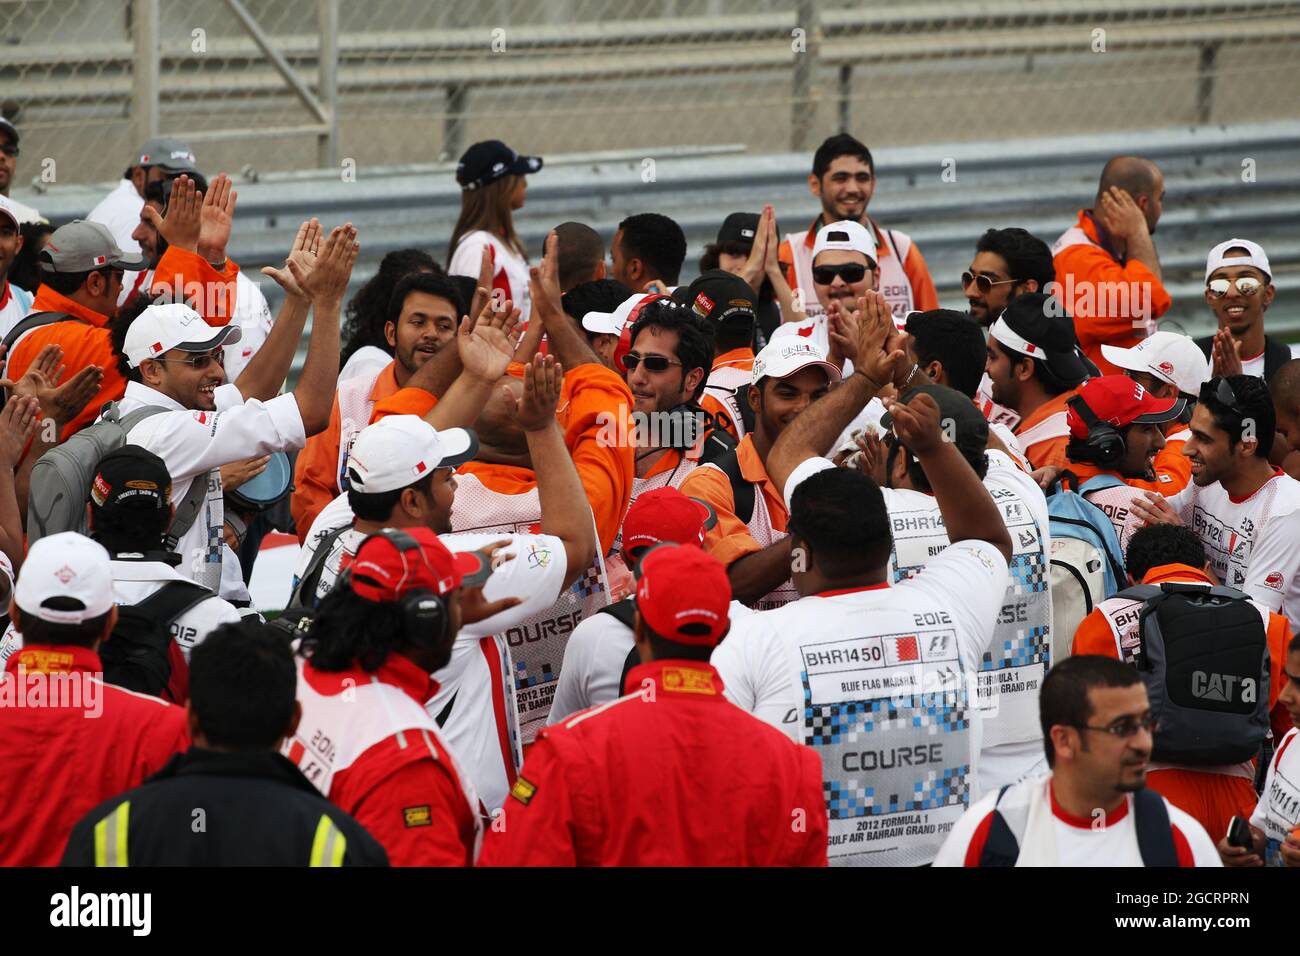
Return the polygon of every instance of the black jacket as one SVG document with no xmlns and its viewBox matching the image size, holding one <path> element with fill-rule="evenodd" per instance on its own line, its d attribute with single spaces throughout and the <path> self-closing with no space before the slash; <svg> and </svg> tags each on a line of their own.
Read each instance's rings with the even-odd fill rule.
<svg viewBox="0 0 1300 956">
<path fill-rule="evenodd" d="M 1285 343 L 1274 340 L 1266 335 L 1264 340 L 1265 344 L 1264 353 L 1264 382 L 1269 382 L 1280 366 L 1291 360 L 1292 356 L 1289 346 Z M 1206 358 L 1212 361 L 1212 351 L 1213 335 L 1195 339 L 1196 344 L 1200 347 Z"/>
<path fill-rule="evenodd" d="M 62 859 L 63 866 L 308 866 L 388 866 L 386 851 L 353 818 L 327 801 L 290 761 L 274 752 L 226 753 L 192 747 L 175 757 L 142 785 L 97 806 L 74 826 Z M 119 859 L 122 836 L 117 828 L 125 821 L 126 861 Z M 105 838 L 97 852 L 96 827 L 102 828 Z"/>
</svg>

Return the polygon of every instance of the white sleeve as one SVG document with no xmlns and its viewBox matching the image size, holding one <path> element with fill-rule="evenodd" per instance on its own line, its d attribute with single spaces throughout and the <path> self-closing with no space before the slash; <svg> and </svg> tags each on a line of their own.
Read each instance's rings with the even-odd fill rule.
<svg viewBox="0 0 1300 956">
<path fill-rule="evenodd" d="M 1282 613 L 1283 602 L 1300 572 L 1300 507 L 1288 513 L 1271 516 L 1261 529 L 1252 545 L 1246 579 L 1241 588 L 1256 603 L 1276 613 Z M 1300 608 L 1287 608 L 1288 615 L 1294 622 L 1300 614 Z"/>
<path fill-rule="evenodd" d="M 896 585 L 897 589 L 915 590 L 925 595 L 933 603 L 953 614 L 959 641 L 969 641 L 962 648 L 965 663 L 978 662 L 989 643 L 1010 580 L 1007 561 L 996 547 L 982 540 L 964 540 L 949 545 L 913 577 Z"/>
<path fill-rule="evenodd" d="M 594 648 L 600 636 L 600 618 L 610 616 L 597 613 L 581 621 L 573 631 L 566 645 L 555 692 L 547 720 L 547 725 L 559 723 L 569 716 L 590 706 L 589 681 Z"/>
<path fill-rule="evenodd" d="M 471 276 L 477 278 L 480 272 L 482 248 L 486 245 L 491 247 L 490 243 L 480 232 L 476 231 L 463 236 L 457 246 L 451 258 L 447 271 L 449 275 Z M 493 261 L 494 269 L 496 265 L 494 253 Z"/>
<path fill-rule="evenodd" d="M 229 390 L 238 391 L 232 384 L 219 387 L 218 411 L 171 411 L 146 418 L 131 430 L 129 439 L 163 458 L 174 483 L 202 474 L 232 462 L 275 452 L 302 448 L 305 443 L 305 431 L 296 400 L 292 394 L 282 395 L 265 402 L 250 400 L 232 404 Z"/>
<path fill-rule="evenodd" d="M 218 597 L 213 597 L 203 601 L 177 619 L 173 627 L 173 635 L 188 662 L 192 649 L 201 643 L 219 626 L 229 623 L 238 623 L 241 619 L 240 613 L 232 604 Z"/>
<path fill-rule="evenodd" d="M 967 853 L 971 842 L 980 824 L 995 809 L 998 793 L 994 791 L 970 807 L 959 819 L 943 843 L 931 866 L 938 867 L 964 867 Z"/>
<path fill-rule="evenodd" d="M 1186 839 L 1192 852 L 1194 864 L 1197 868 L 1206 867 L 1223 867 L 1222 860 L 1213 841 L 1199 822 L 1185 812 L 1173 805 L 1166 799 L 1165 804 L 1170 817 L 1171 825 L 1176 826 Z"/>
<path fill-rule="evenodd" d="M 566 565 L 565 548 L 562 540 L 552 535 L 529 535 L 483 532 L 468 532 L 439 536 L 444 544 L 452 551 L 476 550 L 497 540 L 510 539 L 505 551 L 513 556 L 493 570 L 484 587 L 484 597 L 488 602 L 510 597 L 523 598 L 522 603 L 476 623 L 463 626 L 459 635 L 466 637 L 481 637 L 499 633 L 543 611 L 555 603 L 561 593 Z"/>
<path fill-rule="evenodd" d="M 824 457 L 816 456 L 804 460 L 795 467 L 787 480 L 784 491 L 784 497 L 788 513 L 791 509 L 790 503 L 795 488 L 805 480 L 820 472 L 837 467 L 834 462 Z"/>
</svg>

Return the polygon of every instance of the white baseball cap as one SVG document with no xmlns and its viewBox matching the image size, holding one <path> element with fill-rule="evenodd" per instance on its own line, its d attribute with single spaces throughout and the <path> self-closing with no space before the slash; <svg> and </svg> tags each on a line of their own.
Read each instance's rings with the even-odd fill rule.
<svg viewBox="0 0 1300 956">
<path fill-rule="evenodd" d="M 145 360 L 158 358 L 172 349 L 194 352 L 203 352 L 240 341 L 241 329 L 233 324 L 222 327 L 211 326 L 193 309 L 182 303 L 147 306 L 132 322 L 125 337 L 124 352 L 131 367 L 136 368 Z"/>
<path fill-rule="evenodd" d="M 1232 239 L 1214 246 L 1208 256 L 1205 276 L 1207 283 L 1215 271 L 1225 267 L 1251 266 L 1261 270 L 1271 280 L 1272 273 L 1268 258 L 1263 248 L 1255 242 L 1242 239 Z M 1228 251 L 1235 249 L 1245 250 L 1249 255 L 1227 256 Z"/>
<path fill-rule="evenodd" d="M 783 336 L 768 343 L 754 359 L 751 382 L 756 386 L 763 377 L 786 378 L 809 366 L 820 366 L 825 370 L 829 381 L 833 383 L 840 381 L 841 373 L 837 367 L 828 361 L 819 348 L 800 337 Z"/>
<path fill-rule="evenodd" d="M 0 215 L 4 216 L 12 221 L 16 229 L 20 227 L 22 219 L 20 212 L 12 201 L 6 196 L 0 195 Z"/>
<path fill-rule="evenodd" d="M 456 466 L 472 459 L 480 446 L 473 430 L 458 428 L 437 430 L 417 415 L 390 415 L 367 427 L 358 434 L 348 454 L 346 466 L 350 489 L 365 494 L 376 494 L 408 487 L 437 468 Z"/>
<path fill-rule="evenodd" d="M 840 250 L 855 251 L 865 255 L 874 268 L 876 264 L 876 245 L 870 232 L 858 221 L 844 220 L 825 225 L 819 230 L 814 243 L 812 258 L 814 262 L 821 252 L 829 250 Z"/>
<path fill-rule="evenodd" d="M 641 306 L 657 299 L 667 299 L 667 297 L 659 294 L 636 293 L 625 300 L 612 312 L 588 312 L 583 317 L 581 323 L 586 331 L 595 334 L 606 334 L 621 335 L 625 328 L 634 322 Z"/>
<path fill-rule="evenodd" d="M 1199 346 L 1188 336 L 1166 330 L 1159 330 L 1129 349 L 1103 344 L 1101 350 L 1105 359 L 1120 368 L 1132 371 L 1149 373 L 1166 383 L 1175 385 L 1179 392 L 1195 396 L 1210 377 L 1209 364 Z"/>
<path fill-rule="evenodd" d="M 42 538 L 32 545 L 22 565 L 14 595 L 16 603 L 23 612 L 54 624 L 80 624 L 105 614 L 114 606 L 110 557 L 104 547 L 89 538 L 74 532 L 62 532 Z M 42 605 L 50 599 L 57 597 L 74 599 L 82 604 L 80 609 L 59 610 Z"/>
</svg>

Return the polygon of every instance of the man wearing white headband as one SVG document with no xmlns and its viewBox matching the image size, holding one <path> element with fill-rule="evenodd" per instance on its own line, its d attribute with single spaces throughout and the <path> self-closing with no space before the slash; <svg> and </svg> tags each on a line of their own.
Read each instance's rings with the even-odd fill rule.
<svg viewBox="0 0 1300 956">
<path fill-rule="evenodd" d="M 1211 361 L 1214 375 L 1247 374 L 1269 380 L 1279 367 L 1292 358 L 1287 344 L 1269 338 L 1264 331 L 1264 315 L 1274 298 L 1276 291 L 1271 278 L 1272 270 L 1265 250 L 1255 242 L 1243 239 L 1231 239 L 1214 246 L 1207 259 L 1205 300 L 1217 319 L 1217 333 L 1195 340 Z"/>
</svg>

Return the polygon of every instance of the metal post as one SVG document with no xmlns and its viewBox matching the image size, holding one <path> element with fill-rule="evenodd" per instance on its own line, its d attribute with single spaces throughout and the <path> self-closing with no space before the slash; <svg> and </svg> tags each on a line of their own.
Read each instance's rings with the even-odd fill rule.
<svg viewBox="0 0 1300 956">
<path fill-rule="evenodd" d="M 840 66 L 839 77 L 839 133 L 848 133 L 851 125 L 851 98 L 853 65 L 847 63 Z"/>
<path fill-rule="evenodd" d="M 792 75 L 791 151 L 806 151 L 815 118 L 815 81 L 821 34 L 818 0 L 798 0 L 795 27 L 804 30 L 805 47 L 803 52 L 795 51 Z"/>
<path fill-rule="evenodd" d="M 328 131 L 318 137 L 318 165 L 322 168 L 337 166 L 338 161 L 338 103 L 337 74 L 339 49 L 339 0 L 319 0 L 318 95 L 328 115 Z"/>
<path fill-rule="evenodd" d="M 452 84 L 447 88 L 444 121 L 444 129 L 442 154 L 449 161 L 458 159 L 463 149 L 462 143 L 464 127 L 463 117 L 467 104 L 468 84 Z"/>
<path fill-rule="evenodd" d="M 159 0 L 132 0 L 132 29 L 134 44 L 134 55 L 132 71 L 132 127 L 136 142 L 132 144 L 133 148 L 158 135 L 160 119 L 159 115 L 160 39 Z"/>
<path fill-rule="evenodd" d="M 1198 124 L 1206 124 L 1210 122 L 1218 52 L 1221 42 L 1215 41 L 1206 43 L 1201 49 L 1198 69 L 1197 120 Z"/>
<path fill-rule="evenodd" d="M 326 109 L 292 68 L 281 53 L 274 48 L 269 37 L 245 7 L 243 0 L 225 0 L 227 5 L 273 68 L 278 72 L 294 93 L 320 123 L 330 123 L 330 116 Z"/>
</svg>

